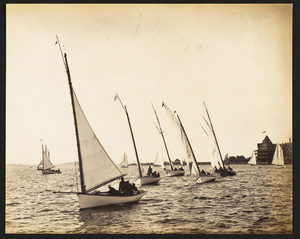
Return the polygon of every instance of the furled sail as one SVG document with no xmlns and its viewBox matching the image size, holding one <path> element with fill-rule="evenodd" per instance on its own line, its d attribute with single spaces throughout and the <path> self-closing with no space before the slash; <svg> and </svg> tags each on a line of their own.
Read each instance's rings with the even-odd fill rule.
<svg viewBox="0 0 300 239">
<path fill-rule="evenodd" d="M 284 165 L 284 160 L 283 151 L 280 145 L 277 143 L 273 158 L 272 164 L 279 165 Z"/>
<path fill-rule="evenodd" d="M 82 170 L 85 187 L 85 191 L 88 192 L 93 190 L 107 183 L 119 178 L 123 175 L 111 159 L 97 138 L 89 124 L 80 105 L 73 88 L 72 90 L 74 101 L 75 115 L 77 120 L 78 134 L 82 164 Z"/>
<path fill-rule="evenodd" d="M 249 161 L 248 160 L 248 164 L 254 164 L 252 165 L 257 164 L 257 161 L 256 156 L 253 150 L 252 155 Z"/>
<path fill-rule="evenodd" d="M 43 149 L 43 170 L 51 169 L 51 168 L 55 167 L 50 160 L 50 154 L 48 149 L 46 145 L 45 144 L 45 149 Z"/>
</svg>

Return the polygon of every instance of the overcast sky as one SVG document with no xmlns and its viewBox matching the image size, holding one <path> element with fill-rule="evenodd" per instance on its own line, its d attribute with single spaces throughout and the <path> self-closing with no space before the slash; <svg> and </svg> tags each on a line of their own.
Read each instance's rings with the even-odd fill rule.
<svg viewBox="0 0 300 239">
<path fill-rule="evenodd" d="M 127 107 L 131 121 L 141 162 L 153 162 L 158 151 L 167 161 L 161 138 L 153 124 L 156 120 L 151 104 L 155 107 L 161 122 L 172 159 L 179 157 L 180 141 L 173 132 L 175 126 L 167 117 L 165 109 L 161 107 L 162 100 L 180 116 L 190 140 L 198 161 L 209 161 L 210 148 L 207 137 L 200 126 L 206 126 L 201 116 L 205 115 L 203 100 L 207 105 L 219 142 L 222 154 L 250 156 L 267 133 L 273 143 L 288 142 L 292 134 L 292 4 L 257 4 L 233 5 L 227 4 L 141 5 L 131 4 L 119 5 L 101 4 L 97 5 L 31 4 L 7 4 L 7 62 L 6 109 L 6 163 L 38 164 L 41 159 L 41 138 L 50 150 L 52 163 L 57 164 L 78 160 L 70 95 L 64 65 L 56 42 L 56 33 L 67 54 L 74 89 L 88 120 L 99 140 L 115 163 L 121 162 L 124 151 L 128 154 L 129 162 L 135 162 L 135 155 L 126 116 L 119 102 L 113 101 L 116 92 Z"/>
</svg>

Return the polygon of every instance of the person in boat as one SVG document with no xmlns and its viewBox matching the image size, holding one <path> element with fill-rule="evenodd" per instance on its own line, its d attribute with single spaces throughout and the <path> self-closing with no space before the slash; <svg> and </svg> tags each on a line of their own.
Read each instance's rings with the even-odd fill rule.
<svg viewBox="0 0 300 239">
<path fill-rule="evenodd" d="M 160 175 L 158 171 L 157 173 L 157 177 L 160 177 Z"/>
<path fill-rule="evenodd" d="M 133 188 L 131 184 L 130 185 L 129 181 L 126 181 L 125 184 L 125 189 L 123 195 L 133 195 Z"/>
<path fill-rule="evenodd" d="M 206 172 L 202 169 L 200 173 L 202 174 L 200 175 L 206 175 Z"/>
<path fill-rule="evenodd" d="M 133 183 L 132 186 L 133 194 L 138 194 L 138 190 L 136 186 L 135 187 L 135 183 Z"/>
<path fill-rule="evenodd" d="M 122 195 L 124 193 L 126 188 L 126 184 L 124 180 L 124 177 L 121 177 L 121 180 L 119 184 L 119 191 Z"/>
<path fill-rule="evenodd" d="M 177 168 L 175 166 L 174 171 L 177 171 Z"/>
<path fill-rule="evenodd" d="M 147 176 L 151 176 L 152 174 L 152 170 L 151 166 L 149 166 L 147 174 Z"/>
<path fill-rule="evenodd" d="M 117 196 L 122 194 L 121 193 L 110 185 L 108 185 L 109 190 L 108 193 L 113 196 Z"/>
<path fill-rule="evenodd" d="M 179 170 L 181 171 L 185 171 L 184 170 L 181 166 Z"/>
</svg>

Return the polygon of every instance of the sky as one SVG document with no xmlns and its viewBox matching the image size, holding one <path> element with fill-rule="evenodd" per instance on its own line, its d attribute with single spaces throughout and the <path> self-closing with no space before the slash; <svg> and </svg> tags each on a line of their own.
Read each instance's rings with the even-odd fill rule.
<svg viewBox="0 0 300 239">
<path fill-rule="evenodd" d="M 135 162 L 135 154 L 126 116 L 120 103 L 113 98 L 118 94 L 129 113 L 140 162 L 154 162 L 157 153 L 167 161 L 162 139 L 155 127 L 156 121 L 151 102 L 158 113 L 172 160 L 183 157 L 181 139 L 176 133 L 176 127 L 161 106 L 163 100 L 168 107 L 179 115 L 192 145 L 198 162 L 208 162 L 211 154 L 209 140 L 200 126 L 207 128 L 202 116 L 206 117 L 203 100 L 208 108 L 222 154 L 232 156 L 243 155 L 248 158 L 267 134 L 273 143 L 288 142 L 292 135 L 292 4 L 287 4 L 122 4 L 7 4 L 6 81 L 6 163 L 37 164 L 41 161 L 41 138 L 51 151 L 51 161 L 55 164 L 78 161 L 71 101 L 65 69 L 56 40 L 57 35 L 67 55 L 74 89 L 85 114 L 98 139 L 115 163 L 120 163 L 125 151 L 130 162 Z"/>
</svg>

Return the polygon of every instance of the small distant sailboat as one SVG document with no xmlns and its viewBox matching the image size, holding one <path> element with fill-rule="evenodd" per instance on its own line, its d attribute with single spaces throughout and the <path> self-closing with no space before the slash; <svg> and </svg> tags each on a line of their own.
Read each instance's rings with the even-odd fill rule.
<svg viewBox="0 0 300 239">
<path fill-rule="evenodd" d="M 124 153 L 123 158 L 120 164 L 121 167 L 123 168 L 127 168 L 128 166 L 128 158 L 126 153 Z"/>
<path fill-rule="evenodd" d="M 277 168 L 281 168 L 285 167 L 284 164 L 284 160 L 283 151 L 279 143 L 278 144 L 277 142 L 276 147 L 273 158 L 272 164 L 276 165 Z"/>
<path fill-rule="evenodd" d="M 136 156 L 137 163 L 139 174 L 139 180 L 141 185 L 152 184 L 156 184 L 161 180 L 160 176 L 155 176 L 151 175 L 147 176 L 143 176 L 142 174 L 143 168 L 142 170 L 138 155 L 136 146 L 132 129 L 128 113 L 126 105 L 124 105 L 118 95 L 116 93 L 116 95 L 113 100 L 117 100 L 118 99 L 122 106 L 122 107 L 126 114 L 130 130 L 133 143 Z"/>
<path fill-rule="evenodd" d="M 207 121 L 203 116 L 203 118 L 208 126 L 208 127 L 213 135 L 214 141 L 214 147 L 213 152 L 212 163 L 211 164 L 216 173 L 218 173 L 222 176 L 224 177 L 227 176 L 232 176 L 236 175 L 236 173 L 228 164 L 228 168 L 225 167 L 224 162 L 220 149 L 216 136 L 211 120 L 206 106 L 204 102 L 203 101 L 206 111 L 210 124 Z M 218 154 L 215 152 L 218 151 Z"/>
<path fill-rule="evenodd" d="M 254 151 L 253 150 L 252 155 L 249 161 L 248 162 L 249 165 L 254 166 L 252 165 L 257 165 L 257 159 Z"/>
<path fill-rule="evenodd" d="M 190 173 L 193 173 L 199 176 L 196 180 L 196 183 L 204 183 L 211 182 L 216 180 L 216 177 L 212 175 L 205 173 L 204 170 L 200 171 L 200 169 L 191 145 L 184 128 L 178 114 L 177 115 L 177 120 L 170 109 L 166 106 L 164 102 L 163 102 L 162 106 L 166 109 L 168 114 L 172 117 L 173 121 L 180 127 L 181 136 L 187 155 L 188 164 L 190 169 Z"/>
<path fill-rule="evenodd" d="M 80 176 L 81 192 L 77 193 L 79 202 L 80 209 L 91 208 L 107 205 L 127 203 L 139 201 L 146 193 L 144 190 L 139 190 L 137 194 L 125 196 L 121 195 L 112 195 L 107 192 L 95 192 L 96 189 L 124 176 L 111 159 L 99 141 L 92 129 L 80 105 L 72 85 L 70 73 L 68 65 L 66 52 L 63 54 L 58 38 L 57 40 L 66 70 L 69 86 L 72 105 L 78 154 Z"/>
<path fill-rule="evenodd" d="M 164 168 L 164 164 L 163 160 L 159 157 L 159 153 L 157 152 L 154 162 L 153 161 L 153 166 L 160 166 L 163 170 Z"/>
<path fill-rule="evenodd" d="M 40 167 L 41 168 L 37 170 L 42 170 L 42 174 L 59 174 L 61 173 L 60 169 L 52 169 L 56 166 L 50 161 L 50 153 L 48 148 L 47 145 L 43 146 L 43 142 L 42 144 L 42 160 L 38 167 L 38 168 Z"/>
<path fill-rule="evenodd" d="M 185 172 L 183 171 L 185 170 L 177 170 L 175 167 L 175 170 L 172 162 L 170 158 L 167 146 L 163 133 L 162 129 L 161 128 L 160 122 L 155 109 L 153 105 L 152 106 L 152 107 L 154 111 L 159 127 L 159 129 L 156 125 L 157 130 L 158 130 L 162 137 L 163 141 L 166 151 L 169 162 L 171 169 L 172 170 L 168 170 L 163 167 L 163 169 L 167 171 L 167 176 L 171 177 L 172 176 L 183 176 Z"/>
</svg>

